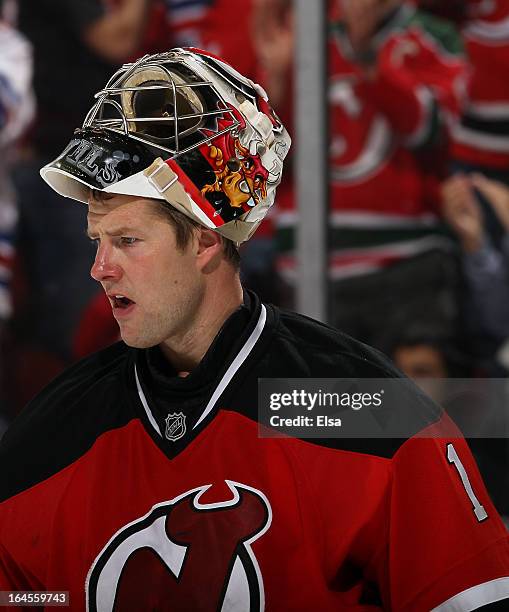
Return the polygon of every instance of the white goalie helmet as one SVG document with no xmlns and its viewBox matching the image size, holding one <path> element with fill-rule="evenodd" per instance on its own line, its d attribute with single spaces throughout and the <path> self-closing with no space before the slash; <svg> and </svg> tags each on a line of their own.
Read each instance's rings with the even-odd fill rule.
<svg viewBox="0 0 509 612">
<path fill-rule="evenodd" d="M 146 56 L 134 63 L 125 65 L 113 75 L 106 87 L 95 95 L 96 101 L 69 144 L 58 158 L 41 169 L 41 177 L 61 195 L 86 203 L 90 189 L 163 200 L 204 226 L 214 230 L 239 244 L 251 236 L 274 202 L 276 188 L 281 180 L 284 159 L 290 147 L 290 137 L 269 104 L 264 90 L 215 56 L 196 49 L 178 48 L 161 54 Z"/>
</svg>

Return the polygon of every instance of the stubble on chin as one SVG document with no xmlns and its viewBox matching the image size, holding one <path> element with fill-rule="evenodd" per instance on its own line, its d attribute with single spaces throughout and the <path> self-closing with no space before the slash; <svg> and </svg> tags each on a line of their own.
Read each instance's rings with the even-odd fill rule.
<svg viewBox="0 0 509 612">
<path fill-rule="evenodd" d="M 145 334 L 141 333 L 130 333 L 125 329 L 123 332 L 121 328 L 120 333 L 123 342 L 128 346 L 132 348 L 140 349 L 144 349 L 149 348 L 158 344 L 158 341 L 155 341 Z"/>
</svg>

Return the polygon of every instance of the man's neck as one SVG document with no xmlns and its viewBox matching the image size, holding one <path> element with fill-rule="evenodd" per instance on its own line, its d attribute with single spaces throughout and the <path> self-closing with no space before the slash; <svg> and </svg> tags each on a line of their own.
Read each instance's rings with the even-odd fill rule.
<svg viewBox="0 0 509 612">
<path fill-rule="evenodd" d="M 230 290 L 225 292 L 225 284 L 216 283 L 206 289 L 205 295 L 193 318 L 193 322 L 185 332 L 177 338 L 169 338 L 160 345 L 161 351 L 179 374 L 179 376 L 185 377 L 200 363 L 214 339 L 226 321 L 243 303 L 243 291 L 239 280 L 234 284 L 230 285 Z"/>
</svg>

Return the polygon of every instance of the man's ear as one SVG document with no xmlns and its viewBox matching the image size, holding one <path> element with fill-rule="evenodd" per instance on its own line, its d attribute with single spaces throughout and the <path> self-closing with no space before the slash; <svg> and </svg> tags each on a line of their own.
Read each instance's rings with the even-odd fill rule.
<svg viewBox="0 0 509 612">
<path fill-rule="evenodd" d="M 196 255 L 199 266 L 205 272 L 211 272 L 220 262 L 224 252 L 222 237 L 215 231 L 203 228 L 199 228 L 196 238 Z"/>
</svg>

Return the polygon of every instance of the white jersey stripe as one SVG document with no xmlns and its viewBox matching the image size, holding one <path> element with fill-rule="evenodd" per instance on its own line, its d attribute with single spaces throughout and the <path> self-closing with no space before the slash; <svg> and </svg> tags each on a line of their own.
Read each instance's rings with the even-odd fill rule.
<svg viewBox="0 0 509 612">
<path fill-rule="evenodd" d="M 497 22 L 491 22 L 479 20 L 470 22 L 463 30 L 464 37 L 465 36 L 475 40 L 483 41 L 487 43 L 498 44 L 507 42 L 509 38 L 509 16 Z"/>
<path fill-rule="evenodd" d="M 509 116 L 509 101 L 497 101 L 493 102 L 470 102 L 464 110 L 464 114 L 483 120 L 506 120 Z"/>
<path fill-rule="evenodd" d="M 384 228 L 419 229 L 437 226 L 438 218 L 434 213 L 426 213 L 418 215 L 407 215 L 387 214 L 372 212 L 361 213 L 344 211 L 346 212 L 335 211 L 331 213 L 329 217 L 329 221 L 332 228 L 341 228 L 368 229 L 379 230 Z"/>
<path fill-rule="evenodd" d="M 429 235 L 417 239 L 384 244 L 371 247 L 357 247 L 345 249 L 337 249 L 331 250 L 329 257 L 334 263 L 341 264 L 342 259 L 350 258 L 358 255 L 364 259 L 371 258 L 375 256 L 385 258 L 399 255 L 407 257 L 429 250 L 436 248 L 450 248 L 453 244 L 452 240 L 446 237 L 435 235 Z"/>
<path fill-rule="evenodd" d="M 262 333 L 266 322 L 266 309 L 262 303 L 259 319 L 256 326 L 253 330 L 250 336 L 229 367 L 215 390 L 202 414 L 192 429 L 197 427 L 206 417 L 211 412 L 219 398 L 238 370 L 249 355 Z"/>
<path fill-rule="evenodd" d="M 458 125 L 453 129 L 453 137 L 456 142 L 473 146 L 479 149 L 503 153 L 509 152 L 509 137 L 505 136 L 487 134 Z"/>
<path fill-rule="evenodd" d="M 194 426 L 193 429 L 199 425 L 213 409 L 217 401 L 238 370 L 244 362 L 251 352 L 262 333 L 266 322 L 266 307 L 262 304 L 259 318 L 257 324 L 248 339 L 232 362 L 214 391 L 206 407 Z M 160 429 L 152 414 L 139 380 L 136 365 L 135 366 L 135 377 L 139 397 L 150 423 L 159 436 L 163 437 Z"/>
<path fill-rule="evenodd" d="M 452 597 L 432 610 L 431 612 L 470 612 L 488 604 L 497 602 L 509 597 L 509 577 L 502 577 L 467 589 Z"/>
<path fill-rule="evenodd" d="M 337 229 L 351 228 L 356 229 L 370 229 L 377 230 L 385 228 L 419 229 L 431 227 L 437 225 L 438 217 L 433 213 L 426 213 L 415 215 L 388 214 L 375 212 L 335 211 L 331 211 L 329 215 L 329 223 L 332 228 Z M 275 221 L 278 229 L 292 228 L 298 221 L 298 215 L 297 211 L 285 211 L 276 214 Z"/>
<path fill-rule="evenodd" d="M 405 142 L 408 147 L 416 147 L 421 146 L 430 135 L 432 113 L 434 106 L 434 100 L 431 91 L 425 86 L 420 86 L 416 88 L 415 93 L 421 108 L 421 115 L 418 124 L 412 133 L 405 138 Z"/>
<path fill-rule="evenodd" d="M 149 421 L 152 426 L 158 434 L 162 437 L 162 435 L 158 425 L 153 416 L 149 407 L 145 396 L 140 383 L 137 371 L 136 364 L 135 367 L 135 376 L 138 393 L 139 397 L 147 415 Z"/>
</svg>

